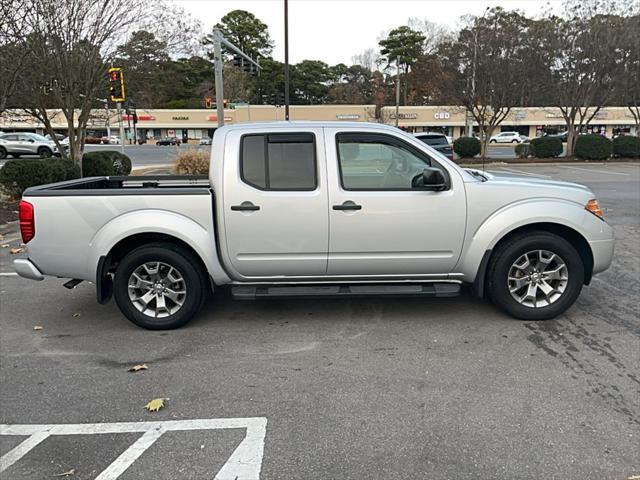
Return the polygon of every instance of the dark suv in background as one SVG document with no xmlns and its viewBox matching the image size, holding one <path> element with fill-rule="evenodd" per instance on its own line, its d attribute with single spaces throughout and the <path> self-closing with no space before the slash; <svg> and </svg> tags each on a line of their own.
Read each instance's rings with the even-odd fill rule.
<svg viewBox="0 0 640 480">
<path fill-rule="evenodd" d="M 416 133 L 415 136 L 423 142 L 441 153 L 451 160 L 454 158 L 452 146 L 449 143 L 447 138 L 444 134 L 431 132 L 425 132 L 421 133 Z"/>
</svg>

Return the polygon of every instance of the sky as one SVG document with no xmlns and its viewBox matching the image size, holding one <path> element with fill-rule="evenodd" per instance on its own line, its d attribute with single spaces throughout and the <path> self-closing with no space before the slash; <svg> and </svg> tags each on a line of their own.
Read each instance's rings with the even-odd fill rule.
<svg viewBox="0 0 640 480">
<path fill-rule="evenodd" d="M 459 24 L 460 17 L 467 14 L 482 15 L 487 7 L 500 6 L 508 10 L 517 9 L 534 17 L 549 9 L 560 10 L 560 0 L 397 0 L 289 0 L 289 54 L 291 64 L 306 59 L 321 60 L 331 65 L 339 63 L 351 64 L 352 56 L 371 48 L 378 49 L 378 40 L 382 33 L 405 23 L 410 16 L 443 24 L 453 29 Z M 178 5 L 202 22 L 206 32 L 228 12 L 235 9 L 248 10 L 269 26 L 270 35 L 275 44 L 273 55 L 276 60 L 284 61 L 284 4 L 282 0 L 175 0 Z"/>
</svg>

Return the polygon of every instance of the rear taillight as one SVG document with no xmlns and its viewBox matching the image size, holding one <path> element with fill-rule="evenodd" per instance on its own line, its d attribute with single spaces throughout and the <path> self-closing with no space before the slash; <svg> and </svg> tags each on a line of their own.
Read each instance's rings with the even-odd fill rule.
<svg viewBox="0 0 640 480">
<path fill-rule="evenodd" d="M 20 228 L 22 239 L 25 244 L 29 242 L 35 235 L 35 218 L 34 209 L 33 205 L 23 200 L 19 204 L 19 218 Z"/>
</svg>

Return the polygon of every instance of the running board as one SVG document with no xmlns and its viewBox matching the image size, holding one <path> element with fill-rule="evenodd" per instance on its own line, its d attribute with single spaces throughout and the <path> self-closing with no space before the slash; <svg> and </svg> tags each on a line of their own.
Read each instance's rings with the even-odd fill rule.
<svg viewBox="0 0 640 480">
<path fill-rule="evenodd" d="M 237 299 L 285 298 L 292 297 L 298 298 L 325 297 L 365 297 L 369 296 L 380 297 L 453 297 L 459 295 L 462 286 L 457 283 L 443 283 L 407 284 L 372 284 L 338 285 L 270 285 L 233 286 L 231 290 L 232 296 Z"/>
</svg>

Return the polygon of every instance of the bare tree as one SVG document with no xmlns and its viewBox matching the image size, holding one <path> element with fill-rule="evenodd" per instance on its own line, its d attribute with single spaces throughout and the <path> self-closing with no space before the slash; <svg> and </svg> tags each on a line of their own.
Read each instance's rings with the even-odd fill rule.
<svg viewBox="0 0 640 480">
<path fill-rule="evenodd" d="M 594 119 L 603 106 L 611 102 L 619 76 L 624 74 L 624 49 L 620 47 L 624 36 L 624 7 L 623 2 L 594 0 L 570 0 L 565 5 L 566 11 L 563 17 L 553 16 L 537 21 L 532 37 L 538 39 L 538 47 L 530 59 L 539 67 L 536 71 L 537 83 L 541 90 L 541 98 L 548 104 L 558 108 L 566 124 L 568 134 L 567 143 L 567 156 L 573 155 L 577 135 Z"/>
<path fill-rule="evenodd" d="M 97 97 L 104 98 L 108 92 L 107 69 L 114 57 L 118 44 L 124 41 L 128 32 L 137 29 L 158 30 L 156 11 L 163 11 L 163 4 L 141 0 L 104 0 L 97 2 L 82 0 L 25 0 L 19 3 L 25 13 L 21 26 L 19 39 L 24 60 L 18 75 L 21 88 L 19 92 L 14 92 L 14 102 L 41 122 L 57 144 L 60 151 L 64 153 L 54 133 L 50 109 L 61 111 L 65 119 L 69 137 L 69 157 L 80 166 L 87 126 L 93 108 L 99 105 L 96 101 Z M 172 25 L 177 25 L 167 20 L 161 26 L 167 39 Z M 17 20 L 12 22 L 12 29 L 18 31 Z"/>
<path fill-rule="evenodd" d="M 446 41 L 451 40 L 454 38 L 452 31 L 444 25 L 433 22 L 427 19 L 420 19 L 416 17 L 410 17 L 407 22 L 407 25 L 413 30 L 421 32 L 424 35 L 425 39 L 423 43 L 423 54 L 430 55 L 436 53 L 439 46 Z"/>
<path fill-rule="evenodd" d="M 23 52 L 23 34 L 27 13 L 27 9 L 23 2 L 16 0 L 3 0 L 0 4 L 0 116 L 7 108 L 9 99 L 13 97 L 16 91 L 18 84 L 19 73 L 23 66 L 25 59 Z"/>
<path fill-rule="evenodd" d="M 444 43 L 440 51 L 442 61 L 448 73 L 441 78 L 449 84 L 442 91 L 449 92 L 451 103 L 463 105 L 472 116 L 479 128 L 482 145 L 481 154 L 484 159 L 489 140 L 494 131 L 509 114 L 513 107 L 520 106 L 529 84 L 529 68 L 528 57 L 530 49 L 527 39 L 528 31 L 531 21 L 516 12 L 508 12 L 498 7 L 489 11 L 485 17 L 474 17 L 468 27 L 461 30 L 456 41 Z"/>
</svg>

